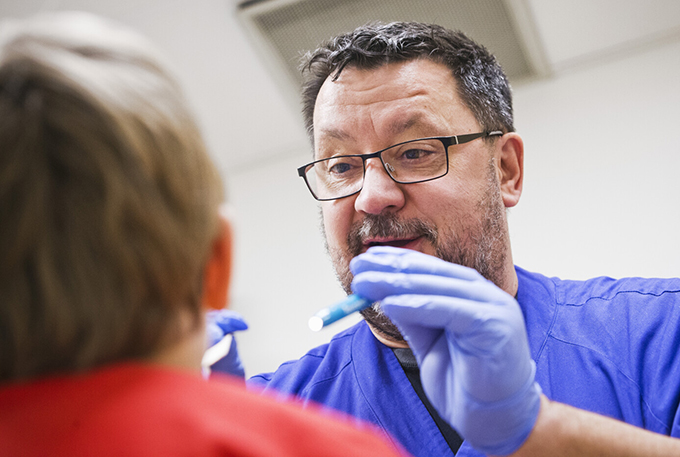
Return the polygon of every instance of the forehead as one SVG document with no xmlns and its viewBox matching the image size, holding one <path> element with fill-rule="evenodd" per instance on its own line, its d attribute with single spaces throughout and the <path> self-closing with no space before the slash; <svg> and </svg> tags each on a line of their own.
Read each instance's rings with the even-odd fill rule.
<svg viewBox="0 0 680 457">
<path fill-rule="evenodd" d="M 427 60 L 414 60 L 405 62 L 387 64 L 376 69 L 366 70 L 349 67 L 344 69 L 337 80 L 327 79 L 321 87 L 316 101 L 314 115 L 314 132 L 315 144 L 340 140 L 356 141 L 371 138 L 393 141 L 404 135 L 420 134 L 424 136 L 447 135 L 470 132 L 477 124 L 470 110 L 464 105 L 457 92 L 457 86 L 449 68 L 442 64 Z"/>
</svg>

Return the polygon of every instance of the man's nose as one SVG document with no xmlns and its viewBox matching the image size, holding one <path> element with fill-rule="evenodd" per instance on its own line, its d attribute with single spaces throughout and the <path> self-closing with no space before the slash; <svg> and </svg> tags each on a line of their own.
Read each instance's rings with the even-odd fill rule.
<svg viewBox="0 0 680 457">
<path fill-rule="evenodd" d="M 365 175 L 362 189 L 355 201 L 355 211 L 371 214 L 379 214 L 386 210 L 391 211 L 396 211 L 403 207 L 405 201 L 405 197 L 400 184 L 397 183 L 388 175 L 379 158 L 372 158 L 365 161 Z"/>
</svg>

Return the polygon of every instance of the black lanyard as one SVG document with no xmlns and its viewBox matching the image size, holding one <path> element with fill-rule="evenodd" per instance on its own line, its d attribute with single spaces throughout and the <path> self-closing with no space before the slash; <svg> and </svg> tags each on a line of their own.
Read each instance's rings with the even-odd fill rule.
<svg viewBox="0 0 680 457">
<path fill-rule="evenodd" d="M 413 388 L 435 422 L 441 433 L 454 454 L 458 451 L 463 441 L 456 431 L 445 421 L 439 415 L 428 399 L 424 392 L 420 378 L 418 366 L 415 357 L 410 349 L 406 348 L 395 348 L 393 351 Z"/>
</svg>

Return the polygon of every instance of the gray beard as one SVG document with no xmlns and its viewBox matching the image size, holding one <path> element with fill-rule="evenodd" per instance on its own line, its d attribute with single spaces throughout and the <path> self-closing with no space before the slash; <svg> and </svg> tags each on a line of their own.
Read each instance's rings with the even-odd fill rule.
<svg viewBox="0 0 680 457">
<path fill-rule="evenodd" d="M 477 204 L 479 219 L 470 216 L 460 220 L 459 227 L 441 227 L 416 219 L 400 220 L 396 214 L 366 215 L 363 221 L 351 225 L 348 235 L 346 252 L 338 249 L 331 250 L 326 242 L 326 247 L 332 260 L 337 277 L 346 293 L 350 294 L 353 276 L 349 268 L 350 260 L 361 253 L 364 245 L 363 240 L 370 238 L 398 238 L 420 236 L 428 240 L 434 247 L 436 256 L 446 261 L 475 269 L 484 277 L 493 282 L 500 288 L 504 288 L 504 268 L 507 256 L 508 233 L 499 185 L 495 173 L 495 168 L 491 161 L 487 178 L 487 190 Z M 360 312 L 371 326 L 388 338 L 395 341 L 404 341 L 402 334 L 383 312 L 378 302 L 371 307 Z"/>
</svg>

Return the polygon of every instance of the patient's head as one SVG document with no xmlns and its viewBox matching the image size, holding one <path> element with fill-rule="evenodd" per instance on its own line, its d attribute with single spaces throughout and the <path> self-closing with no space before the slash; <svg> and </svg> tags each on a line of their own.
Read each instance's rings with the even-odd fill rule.
<svg viewBox="0 0 680 457">
<path fill-rule="evenodd" d="M 222 199 L 222 184 L 177 84 L 164 68 L 152 47 L 137 35 L 92 16 L 75 13 L 64 13 L 20 22 L 2 23 L 0 42 L 0 381 L 33 377 L 50 373 L 82 370 L 123 359 L 147 358 L 201 323 L 203 276 L 220 225 L 217 209 Z"/>
</svg>

